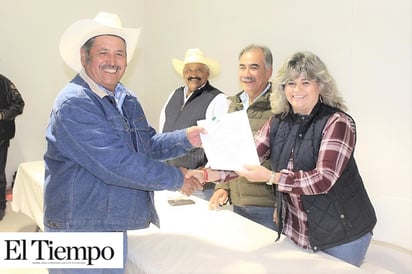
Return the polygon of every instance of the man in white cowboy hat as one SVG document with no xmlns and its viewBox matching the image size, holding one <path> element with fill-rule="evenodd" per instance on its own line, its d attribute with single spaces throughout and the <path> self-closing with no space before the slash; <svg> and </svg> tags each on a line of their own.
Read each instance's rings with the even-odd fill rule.
<svg viewBox="0 0 412 274">
<path fill-rule="evenodd" d="M 206 57 L 200 49 L 196 48 L 191 48 L 186 51 L 184 60 L 172 59 L 173 68 L 184 78 L 185 85 L 172 92 L 166 102 L 161 112 L 159 124 L 159 131 L 164 132 L 168 132 L 196 125 L 198 120 L 209 119 L 227 113 L 228 106 L 228 102 L 223 92 L 214 87 L 209 83 L 209 79 L 218 75 L 221 70 L 217 61 L 211 58 Z M 207 161 L 203 148 L 195 148 L 189 153 L 181 157 L 167 161 L 168 164 L 179 167 L 192 168 L 204 167 Z M 203 190 L 196 191 L 192 194 L 209 201 L 214 189 L 214 184 L 208 184 L 203 187 Z"/>
<path fill-rule="evenodd" d="M 60 53 L 66 64 L 79 73 L 64 87 L 55 100 L 46 134 L 47 150 L 44 156 L 46 169 L 45 174 L 44 220 L 45 230 L 54 232 L 71 231 L 123 231 L 124 239 L 124 263 L 127 255 L 127 230 L 147 228 L 150 223 L 160 224 L 153 202 L 153 190 L 178 190 L 187 195 L 202 188 L 203 172 L 181 169 L 167 165 L 159 160 L 180 156 L 201 144 L 199 134 L 205 131 L 199 127 L 193 127 L 165 134 L 157 134 L 147 121 L 137 98 L 120 81 L 137 44 L 140 29 L 122 28 L 119 17 L 114 14 L 101 12 L 93 19 L 79 20 L 68 27 L 60 40 Z M 97 270 L 93 269 L 50 269 L 49 273 L 124 273 L 124 269 Z"/>
</svg>

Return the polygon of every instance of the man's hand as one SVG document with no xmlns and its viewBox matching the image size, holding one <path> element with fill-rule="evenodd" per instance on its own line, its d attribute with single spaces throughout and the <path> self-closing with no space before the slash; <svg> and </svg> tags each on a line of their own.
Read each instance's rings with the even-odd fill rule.
<svg viewBox="0 0 412 274">
<path fill-rule="evenodd" d="M 193 170 L 188 171 L 187 169 L 183 168 L 179 168 L 182 172 L 185 177 L 184 176 L 184 181 L 182 186 L 180 190 L 181 193 L 185 195 L 190 196 L 194 191 L 203 189 L 203 184 L 197 179 L 195 175 L 197 173 L 193 173 Z M 200 175 L 203 176 L 203 175 L 204 174 Z"/>
<path fill-rule="evenodd" d="M 277 222 L 279 221 L 276 207 L 273 214 L 273 221 L 276 225 L 280 224 Z"/>
<path fill-rule="evenodd" d="M 217 209 L 217 208 L 226 204 L 228 200 L 228 191 L 224 189 L 217 189 L 212 196 L 209 201 L 209 206 L 207 207 L 211 210 Z"/>
<path fill-rule="evenodd" d="M 190 179 L 188 178 L 193 177 L 197 179 L 202 185 L 202 186 L 207 182 L 208 176 L 207 176 L 208 174 L 204 172 L 208 172 L 201 169 L 187 169 L 184 174 L 185 174 L 185 178 Z M 183 170 L 182 172 L 184 172 Z"/>
<path fill-rule="evenodd" d="M 200 147 L 201 145 L 200 132 L 201 134 L 205 134 L 207 133 L 205 129 L 202 127 L 197 126 L 193 126 L 186 129 L 186 134 L 189 141 L 194 147 Z"/>
</svg>

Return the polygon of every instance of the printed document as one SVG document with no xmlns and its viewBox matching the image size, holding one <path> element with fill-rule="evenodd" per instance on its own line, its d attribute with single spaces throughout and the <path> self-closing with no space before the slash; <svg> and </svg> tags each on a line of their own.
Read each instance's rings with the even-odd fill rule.
<svg viewBox="0 0 412 274">
<path fill-rule="evenodd" d="M 247 164 L 254 165 L 260 165 L 252 133 L 246 111 L 237 111 L 207 120 L 201 120 L 197 121 L 198 125 L 204 127 L 208 134 L 201 134 L 202 145 L 205 151 L 208 160 L 208 164 L 212 169 L 223 170 L 230 170 L 234 171 L 239 170 L 244 170 L 243 165 Z"/>
</svg>

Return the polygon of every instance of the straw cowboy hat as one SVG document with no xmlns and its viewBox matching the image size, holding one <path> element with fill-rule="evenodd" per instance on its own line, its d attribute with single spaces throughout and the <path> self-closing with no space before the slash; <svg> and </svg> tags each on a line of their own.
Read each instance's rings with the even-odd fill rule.
<svg viewBox="0 0 412 274">
<path fill-rule="evenodd" d="M 119 16 L 115 14 L 100 11 L 94 19 L 82 19 L 75 22 L 66 29 L 60 40 L 60 54 L 64 61 L 69 67 L 78 72 L 80 71 L 82 67 L 80 59 L 80 48 L 91 38 L 101 35 L 113 35 L 118 36 L 125 40 L 127 53 L 127 62 L 129 62 L 133 56 L 133 55 L 136 48 L 141 28 L 122 28 L 121 22 Z"/>
<path fill-rule="evenodd" d="M 199 63 L 207 65 L 209 67 L 210 77 L 211 78 L 219 74 L 220 70 L 220 68 L 219 63 L 215 60 L 214 59 L 205 57 L 203 53 L 200 49 L 196 48 L 192 48 L 194 49 L 188 49 L 185 54 L 185 57 L 183 61 L 175 58 L 172 61 L 173 66 L 177 72 L 181 75 L 183 75 L 183 69 L 186 64 L 191 63 Z"/>
</svg>

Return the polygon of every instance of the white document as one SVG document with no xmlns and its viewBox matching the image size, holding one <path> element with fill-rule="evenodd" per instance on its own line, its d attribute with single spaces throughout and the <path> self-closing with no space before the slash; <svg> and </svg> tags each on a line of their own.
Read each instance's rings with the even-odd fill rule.
<svg viewBox="0 0 412 274">
<path fill-rule="evenodd" d="M 201 120 L 197 121 L 198 125 L 204 127 L 208 134 L 201 134 L 202 145 L 205 151 L 208 160 L 208 164 L 212 169 L 225 170 L 244 170 L 243 165 L 247 164 L 256 165 L 260 165 L 252 133 L 246 111 L 238 111 L 230 113 L 208 120 Z"/>
</svg>

